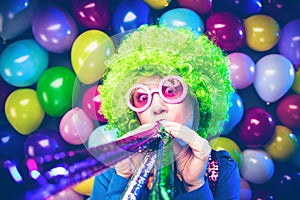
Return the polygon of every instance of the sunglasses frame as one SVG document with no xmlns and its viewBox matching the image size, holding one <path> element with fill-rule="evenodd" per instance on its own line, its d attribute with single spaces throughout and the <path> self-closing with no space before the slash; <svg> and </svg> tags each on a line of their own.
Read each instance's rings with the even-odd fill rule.
<svg viewBox="0 0 300 200">
<path fill-rule="evenodd" d="M 188 92 L 188 88 L 187 84 L 185 84 L 182 77 L 175 75 L 171 75 L 173 76 L 167 76 L 160 81 L 159 84 L 158 88 L 154 88 L 150 90 L 146 85 L 142 84 L 135 84 L 132 88 L 127 91 L 126 98 L 126 102 L 129 108 L 134 111 L 137 112 L 142 112 L 146 110 L 150 105 L 152 102 L 152 96 L 154 93 L 158 93 L 161 98 L 162 98 L 164 102 L 171 104 L 176 104 L 182 102 L 186 97 Z M 162 92 L 162 88 L 164 83 L 170 79 L 174 79 L 178 80 L 181 84 L 183 88 L 183 89 L 182 93 L 180 97 L 173 100 L 171 100 L 165 97 Z M 133 90 L 137 89 L 138 88 L 144 89 L 147 94 L 148 98 L 148 100 L 146 104 L 143 107 L 139 108 L 134 107 L 130 102 L 131 98 L 131 94 Z"/>
</svg>

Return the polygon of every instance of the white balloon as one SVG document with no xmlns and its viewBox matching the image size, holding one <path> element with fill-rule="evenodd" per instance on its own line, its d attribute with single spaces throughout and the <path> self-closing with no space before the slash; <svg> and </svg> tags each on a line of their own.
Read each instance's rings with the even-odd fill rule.
<svg viewBox="0 0 300 200">
<path fill-rule="evenodd" d="M 264 151 L 265 150 L 257 149 L 247 149 L 242 152 L 242 163 L 240 171 L 241 172 L 241 176 L 248 181 L 255 184 L 261 184 L 265 183 L 271 179 L 274 173 L 274 165 L 273 161 L 269 155 L 269 154 Z"/>
<path fill-rule="evenodd" d="M 255 78 L 253 84 L 256 91 L 261 99 L 268 103 L 271 103 L 276 101 L 286 94 L 291 87 L 294 81 L 295 77 L 295 70 L 293 66 L 292 62 L 285 57 L 279 54 L 270 54 L 261 58 L 256 64 L 256 73 Z"/>
<path fill-rule="evenodd" d="M 117 138 L 117 133 L 116 135 L 117 130 L 116 129 L 110 130 L 106 130 L 106 128 L 107 124 L 103 125 L 102 125 L 93 130 L 93 131 L 90 136 L 88 140 L 88 147 L 90 148 L 105 144 L 116 140 Z"/>
</svg>

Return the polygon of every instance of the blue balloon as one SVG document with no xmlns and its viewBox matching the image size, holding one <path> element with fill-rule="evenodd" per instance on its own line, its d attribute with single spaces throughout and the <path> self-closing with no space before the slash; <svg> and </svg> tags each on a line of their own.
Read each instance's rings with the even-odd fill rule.
<svg viewBox="0 0 300 200">
<path fill-rule="evenodd" d="M 241 120 L 243 116 L 244 112 L 244 104 L 241 98 L 237 93 L 233 93 L 231 97 L 231 101 L 232 105 L 229 109 L 228 113 L 229 117 L 228 121 L 225 122 L 223 128 L 221 135 L 226 135 L 230 133 L 233 129 Z"/>
<path fill-rule="evenodd" d="M 150 7 L 144 1 L 140 0 L 123 0 L 115 7 L 112 18 L 112 25 L 114 33 L 124 33 L 124 32 L 137 29 L 140 26 L 144 24 L 148 24 L 150 20 Z"/>
<path fill-rule="evenodd" d="M 201 35 L 204 31 L 204 24 L 201 18 L 195 11 L 185 8 L 174 8 L 163 13 L 159 19 L 159 25 L 165 25 L 169 27 L 174 28 L 181 27 L 190 29 L 197 35 Z"/>
<path fill-rule="evenodd" d="M 222 0 L 215 0 L 213 6 L 213 11 L 216 12 L 225 11 L 234 13 L 236 15 L 241 18 L 246 18 L 252 15 L 258 14 L 262 9 L 262 0 L 227 0 L 226 3 Z"/>
<path fill-rule="evenodd" d="M 5 159 L 19 159 L 24 157 L 24 150 L 23 148 L 26 137 L 26 136 L 23 135 L 17 132 L 14 128 L 9 125 L 5 125 L 5 126 L 0 127 L 0 158 Z"/>
<path fill-rule="evenodd" d="M 20 40 L 13 43 L 6 47 L 3 51 L 0 57 L 0 72 L 3 79 L 8 83 L 14 86 L 19 87 L 26 87 L 35 84 L 40 76 L 46 69 L 48 67 L 49 59 L 49 53 L 38 44 L 35 40 L 31 39 L 23 39 L 25 40 Z"/>
</svg>

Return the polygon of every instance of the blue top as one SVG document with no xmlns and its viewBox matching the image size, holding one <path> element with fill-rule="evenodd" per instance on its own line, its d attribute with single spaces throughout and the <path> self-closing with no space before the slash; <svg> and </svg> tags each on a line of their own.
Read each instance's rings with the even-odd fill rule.
<svg viewBox="0 0 300 200">
<path fill-rule="evenodd" d="M 239 200 L 240 198 L 240 177 L 239 170 L 237 164 L 230 156 L 226 151 L 215 151 L 215 154 L 218 161 L 218 170 L 219 174 L 217 182 L 213 194 L 209 186 L 208 180 L 206 178 L 206 183 L 201 187 L 191 192 L 187 192 L 183 190 L 183 185 L 176 176 L 174 182 L 176 189 L 176 200 L 211 199 L 220 200 L 226 200 L 230 199 Z M 112 168 L 95 177 L 94 182 L 93 190 L 89 200 L 119 200 L 121 196 L 129 181 L 129 179 L 122 177 L 115 173 L 115 169 Z M 148 194 L 149 190 L 146 186 L 139 198 L 143 200 L 148 199 Z"/>
</svg>

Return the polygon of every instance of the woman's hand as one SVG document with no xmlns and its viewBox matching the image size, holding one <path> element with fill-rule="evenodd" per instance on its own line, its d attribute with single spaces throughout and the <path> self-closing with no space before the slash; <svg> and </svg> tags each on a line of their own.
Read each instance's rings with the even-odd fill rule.
<svg viewBox="0 0 300 200">
<path fill-rule="evenodd" d="M 115 166 L 116 173 L 121 176 L 126 178 L 130 178 L 134 173 L 135 171 L 140 165 L 143 161 L 143 159 L 145 155 L 145 153 L 135 153 L 135 154 L 131 156 L 127 159 L 125 159 L 117 163 Z M 154 127 L 156 125 L 154 124 L 144 124 L 136 129 L 122 136 L 122 138 L 128 137 L 142 132 L 150 129 Z"/>
<path fill-rule="evenodd" d="M 177 170 L 182 177 L 184 182 L 185 188 L 188 192 L 200 188 L 205 182 L 205 175 L 207 168 L 208 160 L 211 152 L 211 148 L 207 140 L 199 136 L 196 132 L 189 128 L 176 122 L 171 122 L 164 119 L 161 123 L 165 129 L 173 138 L 178 138 L 188 145 L 181 145 L 177 140 L 173 139 L 173 147 L 177 166 Z"/>
</svg>

